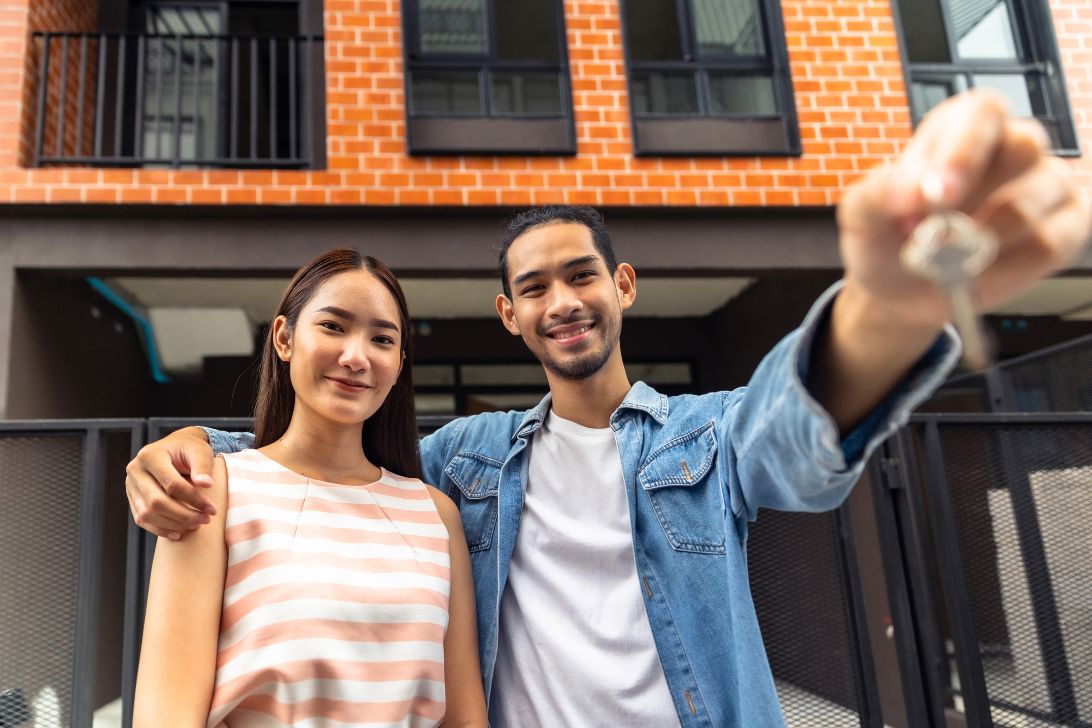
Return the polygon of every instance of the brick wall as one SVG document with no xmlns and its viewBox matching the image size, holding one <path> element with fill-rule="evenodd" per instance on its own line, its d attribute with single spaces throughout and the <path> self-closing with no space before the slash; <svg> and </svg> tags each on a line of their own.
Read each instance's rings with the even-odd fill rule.
<svg viewBox="0 0 1092 728">
<path fill-rule="evenodd" d="M 22 89 L 20 121 L 21 127 L 17 157 L 20 165 L 25 166 L 33 161 L 35 144 L 34 123 L 44 45 L 43 40 L 30 37 L 33 32 L 86 32 L 96 30 L 97 8 L 95 3 L 84 0 L 31 0 L 26 6 L 26 33 L 24 51 L 25 82 Z M 80 44 L 74 39 L 63 40 L 53 39 L 51 54 L 53 62 L 47 72 L 47 95 L 44 138 L 53 142 L 53 147 L 75 154 L 78 137 L 86 150 L 92 129 L 91 116 L 85 113 L 84 123 L 76 124 L 77 102 L 80 86 L 79 62 Z M 94 71 L 97 59 L 96 43 L 91 41 L 84 76 L 84 109 L 92 109 L 94 102 Z M 57 138 L 62 82 L 64 86 L 66 125 L 63 135 Z M 82 127 L 82 134 L 77 135 L 78 126 Z"/>
<path fill-rule="evenodd" d="M 618 0 L 566 0 L 565 9 L 578 143 L 576 157 L 410 157 L 405 154 L 400 3 L 396 0 L 325 0 L 328 170 L 318 171 L 19 169 L 13 149 L 25 148 L 27 125 L 12 131 L 8 110 L 27 103 L 28 83 L 18 99 L 13 98 L 10 75 L 0 76 L 0 202 L 403 205 L 517 205 L 559 202 L 622 205 L 827 206 L 836 203 L 839 190 L 862 171 L 893 156 L 910 134 L 910 120 L 890 4 L 885 0 L 781 0 L 804 153 L 800 158 L 637 158 L 633 157 Z M 1085 0 L 1054 0 L 1056 24 L 1074 110 L 1087 155 L 1092 148 L 1092 9 Z M 0 60 L 4 67 L 26 50 L 26 2 L 0 2 L 0 34 Z M 1084 158 L 1073 162 L 1092 188 L 1092 165 Z M 64 6 L 60 0 L 33 0 L 34 5 Z"/>
<path fill-rule="evenodd" d="M 1061 61 L 1066 79 L 1071 107 L 1083 156 L 1071 162 L 1087 195 L 1092 195 L 1092 5 L 1086 0 L 1051 0 L 1051 5 Z"/>
</svg>

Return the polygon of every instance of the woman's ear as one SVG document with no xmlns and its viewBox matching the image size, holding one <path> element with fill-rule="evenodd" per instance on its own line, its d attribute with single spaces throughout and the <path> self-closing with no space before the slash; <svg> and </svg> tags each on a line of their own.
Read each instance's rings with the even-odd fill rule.
<svg viewBox="0 0 1092 728">
<path fill-rule="evenodd" d="M 281 315 L 276 317 L 272 323 L 272 340 L 274 349 L 277 355 L 282 361 L 289 362 L 291 358 L 291 336 L 288 328 L 286 316 Z"/>
</svg>

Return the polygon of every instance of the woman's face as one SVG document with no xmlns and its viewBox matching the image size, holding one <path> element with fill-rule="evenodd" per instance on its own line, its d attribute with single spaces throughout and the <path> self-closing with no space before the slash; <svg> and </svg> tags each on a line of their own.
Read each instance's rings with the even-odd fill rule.
<svg viewBox="0 0 1092 728">
<path fill-rule="evenodd" d="M 379 409 L 399 376 L 403 359 L 401 344 L 403 335 L 398 307 L 394 298 L 381 280 L 366 270 L 341 273 L 327 279 L 300 313 L 294 331 L 288 332 L 284 316 L 273 321 L 275 346 L 281 359 L 289 362 L 291 382 L 296 394 L 296 407 L 306 407 L 322 417 L 344 425 L 364 422 Z"/>
</svg>

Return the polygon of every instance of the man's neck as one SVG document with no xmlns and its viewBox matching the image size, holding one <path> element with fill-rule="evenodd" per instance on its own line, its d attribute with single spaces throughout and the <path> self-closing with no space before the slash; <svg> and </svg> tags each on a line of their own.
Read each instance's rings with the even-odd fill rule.
<svg viewBox="0 0 1092 728">
<path fill-rule="evenodd" d="M 616 351 L 600 370 L 585 379 L 566 379 L 547 370 L 552 398 L 551 410 L 558 416 L 588 428 L 607 428 L 610 424 L 610 417 L 623 401 L 631 386 L 620 356 Z"/>
</svg>

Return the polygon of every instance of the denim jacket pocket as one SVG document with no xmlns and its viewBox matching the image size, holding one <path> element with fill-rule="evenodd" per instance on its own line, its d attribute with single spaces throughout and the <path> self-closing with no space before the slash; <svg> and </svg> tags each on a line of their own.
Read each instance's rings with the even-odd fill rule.
<svg viewBox="0 0 1092 728">
<path fill-rule="evenodd" d="M 445 473 L 459 489 L 459 510 L 469 551 L 474 552 L 489 549 L 497 518 L 499 477 L 502 463 L 477 453 L 462 451 L 445 466 Z"/>
<path fill-rule="evenodd" d="M 725 499 L 716 477 L 709 477 L 714 468 L 717 452 L 717 441 L 713 421 L 664 444 L 650 454 L 638 473 L 638 481 L 650 499 L 652 507 L 671 546 L 678 551 L 719 554 L 725 553 Z"/>
</svg>

